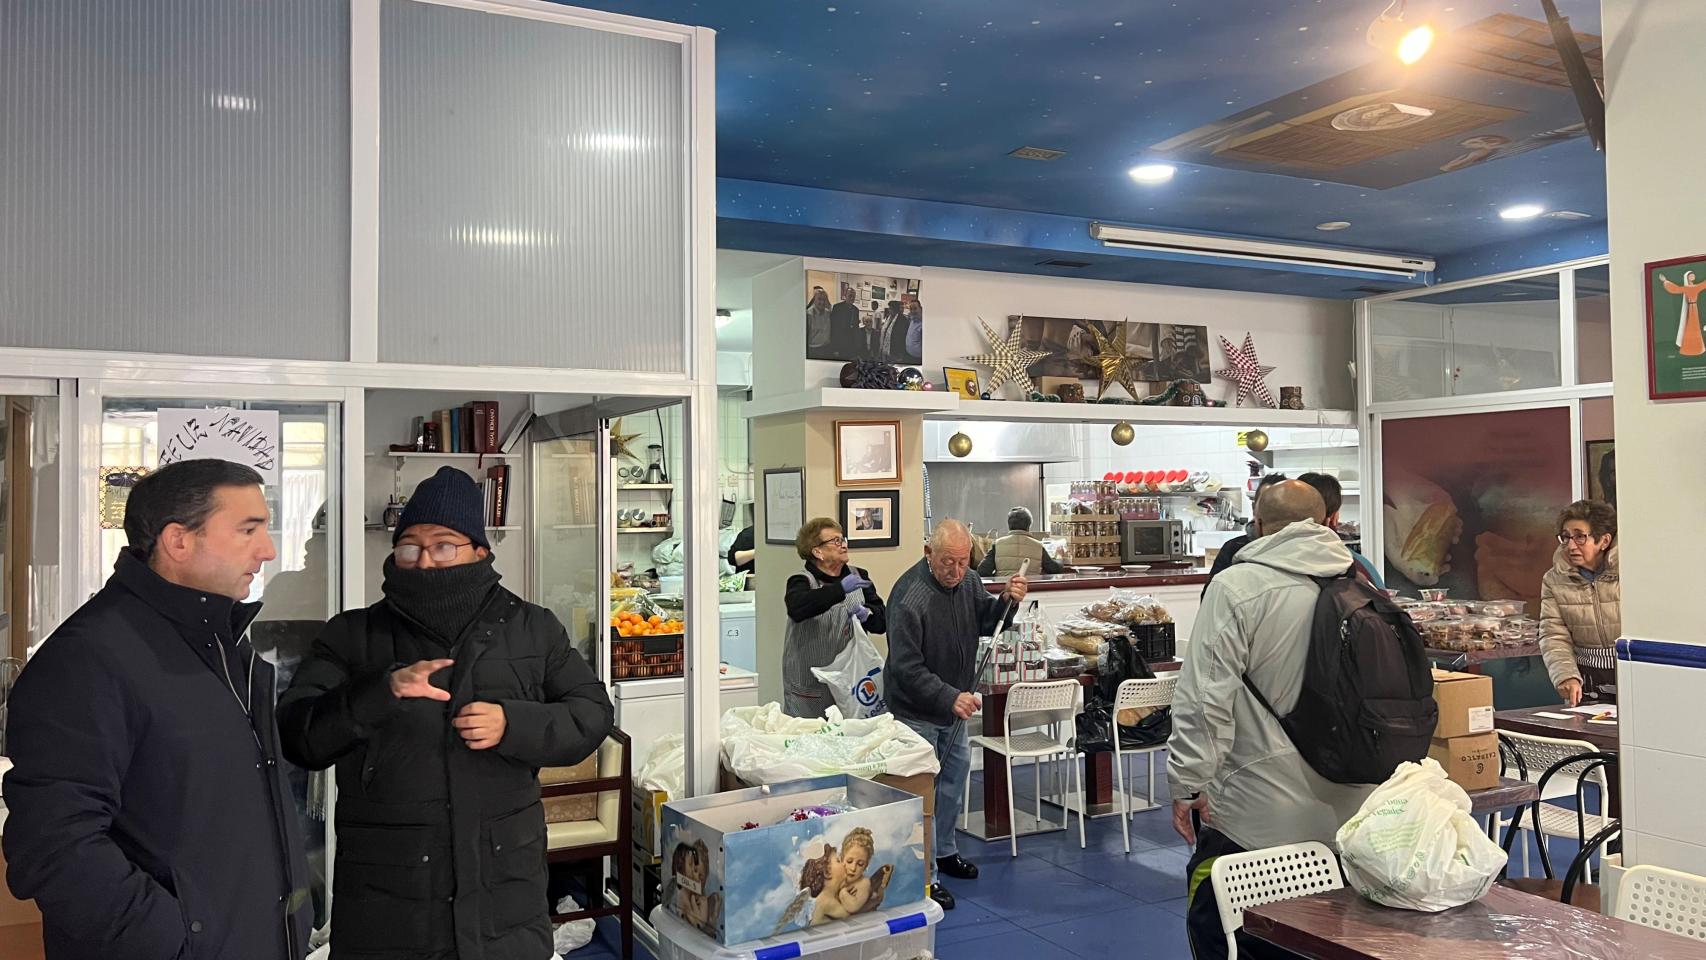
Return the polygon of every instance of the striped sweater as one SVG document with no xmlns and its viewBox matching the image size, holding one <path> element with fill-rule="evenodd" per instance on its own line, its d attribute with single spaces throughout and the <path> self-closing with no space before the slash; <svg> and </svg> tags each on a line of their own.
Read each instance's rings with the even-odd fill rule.
<svg viewBox="0 0 1706 960">
<path fill-rule="evenodd" d="M 893 714 L 900 719 L 947 725 L 954 722 L 953 705 L 960 693 L 974 691 L 978 638 L 995 632 L 1007 608 L 1004 600 L 987 592 L 977 573 L 968 570 L 958 587 L 944 588 L 931 573 L 927 559 L 919 561 L 897 580 L 888 604 L 888 655 L 884 670 L 884 693 Z"/>
</svg>

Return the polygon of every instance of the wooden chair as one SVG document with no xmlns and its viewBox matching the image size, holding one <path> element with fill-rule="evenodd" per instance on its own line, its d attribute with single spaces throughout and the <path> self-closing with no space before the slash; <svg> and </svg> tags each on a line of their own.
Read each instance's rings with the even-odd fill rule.
<svg viewBox="0 0 1706 960">
<path fill-rule="evenodd" d="M 618 904 L 611 906 L 604 905 L 603 870 L 599 870 L 600 883 L 587 885 L 588 908 L 570 913 L 551 915 L 554 923 L 609 916 L 619 917 L 623 960 L 633 958 L 633 854 L 631 741 L 620 729 L 613 729 L 598 753 L 597 776 L 590 780 L 541 786 L 542 798 L 598 794 L 596 819 L 547 824 L 546 861 L 550 864 L 597 860 L 602 869 L 603 857 L 614 859 L 618 877 Z"/>
</svg>

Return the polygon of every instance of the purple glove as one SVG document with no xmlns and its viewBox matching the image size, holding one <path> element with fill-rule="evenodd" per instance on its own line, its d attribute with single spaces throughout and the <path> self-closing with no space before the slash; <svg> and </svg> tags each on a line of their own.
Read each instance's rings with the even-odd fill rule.
<svg viewBox="0 0 1706 960">
<path fill-rule="evenodd" d="M 857 571 L 851 571 L 843 577 L 840 582 L 846 594 L 858 593 L 864 589 L 873 585 L 870 581 L 866 580 Z"/>
<path fill-rule="evenodd" d="M 849 618 L 858 620 L 863 625 L 869 618 L 871 612 L 864 604 L 856 604 L 848 608 Z"/>
</svg>

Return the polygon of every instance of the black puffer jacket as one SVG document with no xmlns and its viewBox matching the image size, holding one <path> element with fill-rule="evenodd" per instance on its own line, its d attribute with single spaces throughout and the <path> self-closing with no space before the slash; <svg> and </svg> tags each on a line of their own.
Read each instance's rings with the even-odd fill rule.
<svg viewBox="0 0 1706 960">
<path fill-rule="evenodd" d="M 500 588 L 492 590 L 479 614 L 451 647 L 386 601 L 332 619 L 280 702 L 278 714 L 285 754 L 310 770 L 337 765 L 337 857 L 334 871 L 332 951 L 339 960 L 542 960 L 552 955 L 544 856 L 545 828 L 536 768 L 577 763 L 595 751 L 612 728 L 613 710 L 605 688 L 579 655 L 555 615 Z M 467 748 L 449 722 L 458 710 L 476 700 L 502 705 L 507 727 L 498 746 L 480 752 Z M 393 697 L 388 675 L 395 666 L 447 656 L 457 662 L 432 680 L 452 693 L 449 702 Z"/>
<path fill-rule="evenodd" d="M 307 951 L 309 881 L 296 814 L 285 785 L 273 720 L 274 670 L 241 638 L 260 608 L 167 582 L 136 554 L 125 551 L 106 587 L 62 624 L 23 670 L 10 702 L 8 745 L 15 767 L 6 775 L 3 793 L 10 812 L 3 840 L 11 889 L 21 899 L 36 899 L 43 913 L 45 954 L 51 960 L 300 959 Z"/>
</svg>

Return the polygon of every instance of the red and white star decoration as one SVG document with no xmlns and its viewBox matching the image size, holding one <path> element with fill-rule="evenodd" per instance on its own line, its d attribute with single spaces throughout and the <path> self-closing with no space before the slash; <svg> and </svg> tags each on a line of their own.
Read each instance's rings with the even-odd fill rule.
<svg viewBox="0 0 1706 960">
<path fill-rule="evenodd" d="M 1268 408 L 1277 408 L 1277 404 L 1264 380 L 1276 367 L 1260 365 L 1251 333 L 1247 333 L 1241 349 L 1236 347 L 1222 335 L 1218 338 L 1228 358 L 1229 368 L 1215 371 L 1215 376 L 1237 382 L 1237 393 L 1236 406 L 1243 406 L 1246 399 L 1253 396 Z"/>
</svg>

